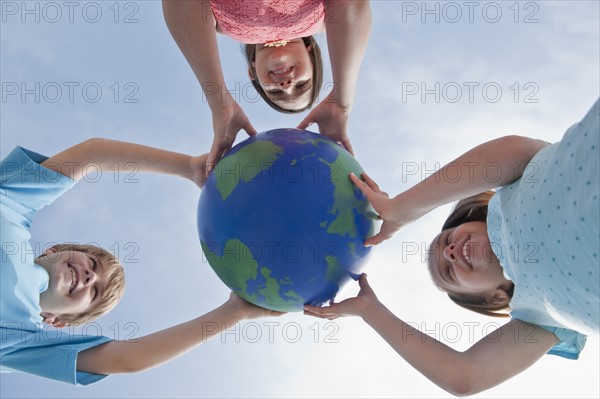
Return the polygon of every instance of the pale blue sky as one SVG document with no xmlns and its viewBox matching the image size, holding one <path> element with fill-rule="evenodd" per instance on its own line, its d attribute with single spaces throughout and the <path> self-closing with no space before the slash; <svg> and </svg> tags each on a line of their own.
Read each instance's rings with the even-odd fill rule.
<svg viewBox="0 0 600 399">
<path fill-rule="evenodd" d="M 358 161 L 391 195 L 408 188 L 440 166 L 478 143 L 507 134 L 517 134 L 555 141 L 587 112 L 599 95 L 599 3 L 595 1 L 476 2 L 471 10 L 462 2 L 419 2 L 373 1 L 373 31 L 359 80 L 349 131 Z M 97 136 L 132 141 L 186 153 L 206 153 L 212 140 L 211 117 L 198 83 L 165 27 L 159 1 L 115 2 L 75 2 L 71 21 L 65 3 L 2 1 L 0 154 L 3 158 L 16 144 L 50 155 L 82 140 Z M 141 374 L 113 376 L 89 388 L 73 387 L 21 374 L 1 374 L 0 397 L 449 397 L 409 366 L 359 319 L 342 319 L 333 324 L 292 314 L 278 318 L 242 323 L 238 330 L 217 338 L 170 363 Z M 95 242 L 120 253 L 129 283 L 123 303 L 96 324 L 110 337 L 140 336 L 203 314 L 223 302 L 229 293 L 204 260 L 197 238 L 195 212 L 199 192 L 191 182 L 161 176 L 135 175 L 130 183 L 106 170 L 101 177 L 83 182 L 38 215 L 32 232 L 39 249 L 54 241 Z M 379 297 L 396 314 L 457 348 L 466 348 L 496 322 L 459 309 L 434 288 L 423 265 L 424 248 L 439 229 L 450 208 L 446 206 L 422 218 L 373 251 L 366 270 Z M 578 362 L 547 356 L 526 372 L 479 397 L 599 397 L 599 337 L 591 337 Z M 218 38 L 227 85 L 236 89 L 239 101 L 258 131 L 296 126 L 305 115 L 279 115 L 264 104 L 249 87 L 239 45 L 228 38 Z M 356 287 L 349 286 L 339 296 L 355 295 Z M 317 37 L 327 55 L 324 36 Z M 325 82 L 332 81 L 328 66 Z M 30 91 L 22 99 L 22 87 Z M 470 335 L 468 325 L 476 323 Z"/>
</svg>

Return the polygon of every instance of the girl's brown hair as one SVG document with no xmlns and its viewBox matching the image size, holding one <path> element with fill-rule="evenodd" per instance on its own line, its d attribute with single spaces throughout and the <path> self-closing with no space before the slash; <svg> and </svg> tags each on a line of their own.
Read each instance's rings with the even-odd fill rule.
<svg viewBox="0 0 600 399">
<path fill-rule="evenodd" d="M 255 79 L 251 80 L 253 86 L 259 94 L 269 106 L 278 111 L 284 113 L 299 113 L 311 107 L 318 98 L 321 88 L 323 80 L 323 65 L 320 47 L 312 35 L 308 37 L 303 37 L 302 39 L 306 47 L 312 46 L 310 53 L 313 69 L 313 83 L 311 100 L 307 106 L 299 109 L 286 109 L 279 106 L 272 101 L 265 92 L 259 83 L 256 71 L 252 64 L 255 60 L 256 50 L 256 44 L 244 44 L 244 52 L 250 73 Z"/>
<path fill-rule="evenodd" d="M 472 222 L 486 222 L 488 210 L 488 202 L 495 193 L 494 191 L 487 191 L 476 195 L 462 199 L 455 206 L 443 225 L 442 232 L 448 229 L 454 228 L 462 224 Z M 477 313 L 494 317 L 509 317 L 508 311 L 510 310 L 509 304 L 497 305 L 486 304 L 481 298 L 463 294 L 447 292 L 448 296 L 453 302 L 462 307 Z M 507 292 L 508 296 L 512 297 L 514 290 L 514 284 Z"/>
</svg>

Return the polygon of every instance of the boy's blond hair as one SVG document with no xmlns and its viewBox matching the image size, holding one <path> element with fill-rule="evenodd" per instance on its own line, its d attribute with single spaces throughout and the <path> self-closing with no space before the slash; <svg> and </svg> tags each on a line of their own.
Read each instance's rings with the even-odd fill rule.
<svg viewBox="0 0 600 399">
<path fill-rule="evenodd" d="M 56 252 L 69 251 L 76 251 L 88 254 L 96 258 L 104 267 L 106 271 L 106 287 L 97 305 L 83 313 L 79 314 L 64 314 L 60 316 L 61 321 L 71 325 L 78 325 L 92 321 L 107 313 L 114 308 L 123 296 L 125 288 L 125 283 L 124 272 L 121 264 L 111 253 L 104 249 L 93 245 L 71 244 L 58 244 L 51 247 L 50 249 Z M 41 255 L 38 259 L 42 257 L 48 255 Z"/>
</svg>

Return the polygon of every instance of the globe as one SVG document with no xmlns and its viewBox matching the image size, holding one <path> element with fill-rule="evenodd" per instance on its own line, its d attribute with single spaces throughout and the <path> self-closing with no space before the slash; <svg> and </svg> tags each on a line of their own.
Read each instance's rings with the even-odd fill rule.
<svg viewBox="0 0 600 399">
<path fill-rule="evenodd" d="M 300 129 L 276 129 L 257 134 L 234 146 L 218 163 L 208 178 L 200 196 L 197 215 L 199 237 L 202 249 L 210 265 L 219 278 L 233 291 L 245 300 L 264 308 L 283 312 L 302 311 L 305 304 L 318 306 L 334 298 L 342 286 L 352 279 L 358 279 L 370 249 L 363 245 L 364 240 L 373 233 L 374 212 L 365 197 L 348 178 L 351 171 L 358 176 L 364 171 L 353 156 L 335 142 L 322 135 Z"/>
</svg>

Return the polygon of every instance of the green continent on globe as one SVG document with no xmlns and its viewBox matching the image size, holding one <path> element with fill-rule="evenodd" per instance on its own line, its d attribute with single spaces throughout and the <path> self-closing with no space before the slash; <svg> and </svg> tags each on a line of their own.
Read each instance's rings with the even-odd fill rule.
<svg viewBox="0 0 600 399">
<path fill-rule="evenodd" d="M 271 270 L 265 267 L 261 267 L 261 276 L 265 279 L 264 283 L 258 285 L 260 294 L 265 297 L 267 303 L 280 302 L 285 300 L 279 294 L 280 290 L 280 286 L 275 278 L 271 277 Z"/>
<path fill-rule="evenodd" d="M 201 245 L 209 263 L 215 271 L 219 278 L 241 297 L 255 304 L 263 303 L 268 305 L 270 309 L 284 312 L 291 311 L 297 311 L 302 308 L 305 300 L 294 291 L 287 289 L 283 292 L 279 283 L 276 278 L 271 277 L 271 271 L 266 267 L 259 266 L 258 262 L 254 260 L 249 248 L 242 242 L 236 239 L 226 241 L 222 257 L 215 253 L 205 242 L 201 240 Z M 258 289 L 258 293 L 248 294 L 249 282 L 254 282 Z M 259 294 L 265 299 L 259 301 Z M 285 279 L 281 284 L 286 284 Z M 258 273 L 260 267 L 260 273 L 261 279 Z"/>
<path fill-rule="evenodd" d="M 216 188 L 220 192 L 222 200 L 226 200 L 241 180 L 248 182 L 254 179 L 264 168 L 267 169 L 275 162 L 278 157 L 285 149 L 271 142 L 263 141 L 257 141 L 246 146 L 229 158 L 225 158 L 217 164 L 215 170 Z M 261 159 L 263 164 L 258 166 L 254 160 Z"/>
<path fill-rule="evenodd" d="M 225 282 L 231 287 L 235 287 L 233 290 L 239 293 L 248 291 L 247 280 L 256 279 L 259 265 L 250 255 L 249 248 L 237 239 L 227 240 L 223 252 L 224 256 L 221 257 L 211 250 L 210 246 L 203 241 L 201 241 L 202 248 L 207 257 L 208 261 L 215 271 L 220 279 Z"/>
<path fill-rule="evenodd" d="M 329 213 L 337 216 L 331 223 L 321 221 L 320 226 L 327 229 L 327 233 L 334 234 L 344 237 L 356 238 L 358 233 L 355 221 L 354 210 L 366 217 L 371 217 L 368 211 L 368 207 L 364 207 L 364 202 L 356 198 L 354 194 L 355 189 L 348 176 L 350 172 L 354 172 L 358 177 L 363 171 L 359 164 L 352 158 L 348 155 L 342 147 L 327 140 L 321 139 L 317 139 L 313 141 L 300 140 L 296 141 L 303 144 L 309 143 L 315 146 L 315 154 L 319 143 L 323 143 L 335 149 L 337 153 L 336 159 L 331 163 L 321 158 L 317 159 L 323 164 L 328 166 L 331 173 L 329 174 L 330 180 L 334 187 L 333 200 L 333 205 Z M 368 235 L 373 234 L 370 230 Z"/>
<path fill-rule="evenodd" d="M 355 188 L 353 184 L 349 179 L 349 173 L 353 172 L 359 177 L 363 171 L 359 164 L 351 157 L 352 162 L 348 162 L 350 159 L 341 147 L 331 143 L 327 143 L 336 149 L 338 156 L 333 163 L 328 163 L 322 159 L 321 161 L 329 166 L 332 172 L 332 177 L 331 181 L 334 186 L 334 203 L 331 212 L 337 216 L 327 228 L 327 232 L 331 234 L 336 234 L 343 237 L 347 236 L 352 238 L 356 238 L 358 233 L 354 213 L 355 211 L 366 217 L 370 217 L 367 213 L 368 206 L 366 206 L 364 201 L 357 198 L 354 194 Z M 337 174 L 338 178 L 334 178 L 334 174 Z M 373 232 L 369 231 L 369 235 Z"/>
</svg>

